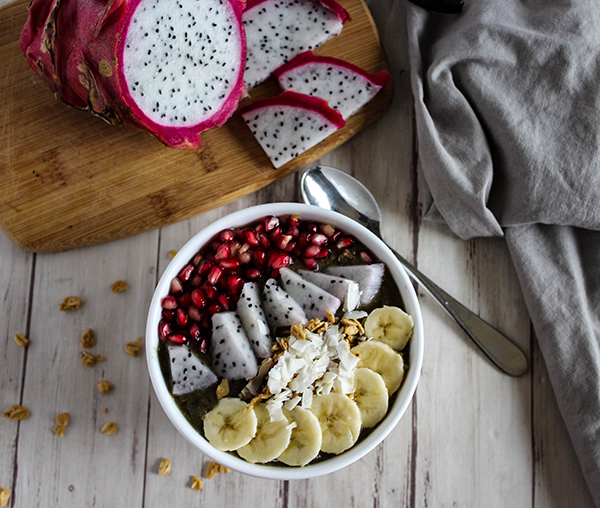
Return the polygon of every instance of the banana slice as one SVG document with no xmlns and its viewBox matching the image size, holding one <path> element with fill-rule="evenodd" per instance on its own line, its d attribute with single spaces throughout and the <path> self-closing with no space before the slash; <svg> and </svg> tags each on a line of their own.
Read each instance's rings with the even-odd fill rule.
<svg viewBox="0 0 600 508">
<path fill-rule="evenodd" d="M 269 412 L 264 403 L 254 407 L 258 422 L 256 434 L 252 440 L 246 445 L 238 449 L 237 452 L 242 458 L 251 463 L 265 463 L 276 459 L 288 446 L 290 442 L 292 432 L 292 428 L 287 428 L 290 423 L 287 419 L 271 422 Z"/>
<path fill-rule="evenodd" d="M 385 343 L 375 340 L 371 340 L 360 343 L 350 351 L 358 356 L 360 360 L 356 367 L 366 367 L 376 372 L 383 378 L 390 396 L 399 388 L 404 377 L 404 364 L 402 356 Z"/>
<path fill-rule="evenodd" d="M 256 434 L 257 428 L 257 417 L 254 410 L 247 404 L 241 400 L 236 398 L 224 398 L 219 401 L 216 407 L 204 416 L 204 432 L 206 437 L 212 446 L 221 451 L 232 451 L 248 444 Z"/>
<path fill-rule="evenodd" d="M 278 461 L 282 462 L 290 466 L 304 466 L 313 460 L 318 454 L 321 448 L 322 440 L 322 435 L 319 421 L 315 415 L 302 407 L 296 406 L 292 411 L 284 410 L 285 416 L 292 422 L 296 422 L 296 427 L 292 430 L 290 443 L 283 453 L 278 457 Z"/>
<path fill-rule="evenodd" d="M 367 318 L 364 326 L 365 334 L 368 338 L 378 340 L 387 344 L 397 351 L 401 351 L 405 347 L 413 332 L 414 322 L 411 316 L 398 307 L 385 306 L 373 310 Z"/>
<path fill-rule="evenodd" d="M 359 408 L 350 398 L 341 393 L 331 392 L 331 393 L 314 397 L 312 403 L 310 411 L 318 418 L 322 434 L 322 439 L 321 450 L 327 453 L 338 454 L 353 446 L 359 437 L 362 422 Z"/>
<path fill-rule="evenodd" d="M 353 399 L 360 411 L 361 415 L 363 428 L 371 428 L 381 421 L 387 412 L 389 399 L 387 387 L 382 377 L 371 369 L 365 368 L 358 368 L 355 372 L 355 390 Z"/>
</svg>

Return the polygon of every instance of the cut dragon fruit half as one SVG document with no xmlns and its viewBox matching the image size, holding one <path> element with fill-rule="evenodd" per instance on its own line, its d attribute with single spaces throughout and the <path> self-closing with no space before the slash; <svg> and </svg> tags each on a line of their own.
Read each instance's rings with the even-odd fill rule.
<svg viewBox="0 0 600 508">
<path fill-rule="evenodd" d="M 367 103 L 391 80 L 391 76 L 386 70 L 376 74 L 370 74 L 359 67 L 343 60 L 337 58 L 314 55 L 310 50 L 297 56 L 286 64 L 274 71 L 282 90 L 292 89 L 298 92 L 323 98 L 327 101 L 332 108 L 340 111 L 344 119 L 347 119 Z"/>
<path fill-rule="evenodd" d="M 30 65 L 65 102 L 75 107 L 85 109 L 113 124 L 128 123 L 148 131 L 169 146 L 194 149 L 200 146 L 199 133 L 224 123 L 235 110 L 245 91 L 243 78 L 246 56 L 245 32 L 241 23 L 243 0 L 175 0 L 171 2 L 156 0 L 60 0 L 33 0 L 29 10 L 29 17 L 21 34 L 20 45 Z"/>
<path fill-rule="evenodd" d="M 277 168 L 314 146 L 331 134 L 346 124 L 339 112 L 329 107 L 325 100 L 291 91 L 286 91 L 276 97 L 272 97 L 256 101 L 249 106 L 240 110 L 241 115 L 248 126 L 273 164 Z"/>
<path fill-rule="evenodd" d="M 244 78 L 247 88 L 251 89 L 267 78 L 276 69 L 303 51 L 315 48 L 341 32 L 343 25 L 350 17 L 346 10 L 334 0 L 250 0 L 247 4 L 242 20 L 246 31 L 248 50 L 246 70 Z"/>
</svg>

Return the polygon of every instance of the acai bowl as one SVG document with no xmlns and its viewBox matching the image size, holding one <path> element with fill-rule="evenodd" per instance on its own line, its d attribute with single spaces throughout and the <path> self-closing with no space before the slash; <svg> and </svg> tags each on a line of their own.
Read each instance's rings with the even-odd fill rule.
<svg viewBox="0 0 600 508">
<path fill-rule="evenodd" d="M 248 208 L 219 219 L 191 238 L 167 267 L 156 288 L 148 316 L 146 338 L 148 368 L 156 395 L 173 425 L 193 445 L 219 463 L 246 474 L 271 479 L 303 479 L 327 474 L 353 463 L 377 446 L 395 427 L 412 399 L 420 374 L 423 355 L 423 333 L 420 307 L 412 285 L 400 263 L 378 237 L 356 222 L 337 213 L 298 203 L 275 203 Z M 382 290 L 369 286 L 382 273 Z M 404 338 L 385 336 L 388 326 Z M 259 434 L 273 437 L 273 441 L 259 441 Z M 315 420 L 320 421 L 321 437 L 316 431 Z M 307 440 L 292 450 L 294 441 Z M 298 455 L 305 446 L 313 452 Z M 337 290 L 323 291 L 331 283 Z M 369 282 L 362 286 L 366 272 Z"/>
</svg>

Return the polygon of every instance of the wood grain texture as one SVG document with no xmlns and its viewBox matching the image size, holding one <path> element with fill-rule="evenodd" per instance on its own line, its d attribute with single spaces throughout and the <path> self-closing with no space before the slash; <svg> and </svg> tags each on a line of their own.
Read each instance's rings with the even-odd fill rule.
<svg viewBox="0 0 600 508">
<path fill-rule="evenodd" d="M 237 113 L 224 126 L 202 134 L 203 144 L 199 151 L 169 149 L 147 134 L 133 129 L 111 127 L 98 119 L 60 103 L 28 66 L 18 47 L 18 36 L 26 18 L 26 0 L 17 0 L 0 10 L 0 59 L 3 63 L 4 76 L 0 83 L 0 101 L 2 105 L 0 141 L 0 226 L 13 242 L 25 249 L 38 252 L 60 251 L 99 243 L 158 228 L 202 213 L 255 191 L 272 182 L 296 171 L 343 143 L 381 116 L 391 102 L 393 86 L 388 85 L 367 105 L 349 119 L 346 125 L 318 145 L 276 170 Z M 318 54 L 339 56 L 373 73 L 388 68 L 372 18 L 363 0 L 340 0 L 353 18 L 345 24 L 342 33 L 316 50 Z M 258 98 L 277 95 L 280 91 L 274 77 L 251 91 L 252 97 L 243 101 L 243 106 Z"/>
</svg>

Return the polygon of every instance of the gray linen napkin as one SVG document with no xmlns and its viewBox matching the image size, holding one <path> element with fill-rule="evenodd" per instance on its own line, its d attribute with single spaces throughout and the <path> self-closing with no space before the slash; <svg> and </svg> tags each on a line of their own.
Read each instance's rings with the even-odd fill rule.
<svg viewBox="0 0 600 508">
<path fill-rule="evenodd" d="M 600 506 L 600 28 L 600 2 L 593 0 L 468 0 L 461 15 L 434 14 L 409 3 L 408 14 L 409 50 L 419 149 L 419 165 L 425 190 L 427 218 L 445 221 L 460 238 L 505 235 L 519 277 L 524 296 L 561 410 L 596 506 Z"/>
</svg>

